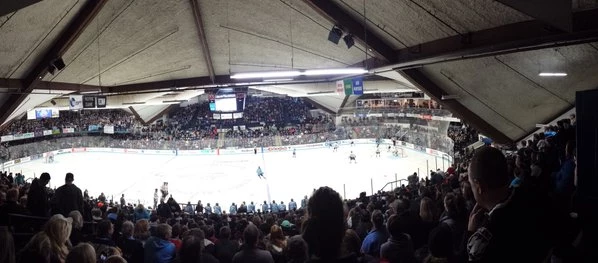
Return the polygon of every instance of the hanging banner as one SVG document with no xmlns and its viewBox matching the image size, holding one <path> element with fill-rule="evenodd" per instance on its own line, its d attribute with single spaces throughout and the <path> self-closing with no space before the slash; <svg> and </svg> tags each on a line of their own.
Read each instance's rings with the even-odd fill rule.
<svg viewBox="0 0 598 263">
<path fill-rule="evenodd" d="M 96 108 L 96 97 L 94 96 L 83 96 L 83 108 Z"/>
<path fill-rule="evenodd" d="M 98 108 L 105 108 L 107 104 L 107 101 L 106 96 L 97 96 L 96 99 L 97 104 L 96 102 L 97 109 Z"/>
<path fill-rule="evenodd" d="M 359 77 L 360 78 L 354 78 L 352 79 L 352 83 L 353 95 L 363 95 L 363 78 Z"/>
<path fill-rule="evenodd" d="M 345 94 L 346 95 L 348 96 L 353 94 L 353 86 L 352 88 L 353 81 L 350 79 L 346 80 L 343 80 L 344 84 L 344 88 Z"/>
<path fill-rule="evenodd" d="M 72 110 L 76 110 L 83 109 L 83 96 L 81 95 L 70 95 L 69 98 L 69 109 Z"/>
<path fill-rule="evenodd" d="M 336 82 L 336 93 L 339 94 L 343 94 L 344 90 L 344 82 L 341 80 L 340 80 Z"/>
</svg>

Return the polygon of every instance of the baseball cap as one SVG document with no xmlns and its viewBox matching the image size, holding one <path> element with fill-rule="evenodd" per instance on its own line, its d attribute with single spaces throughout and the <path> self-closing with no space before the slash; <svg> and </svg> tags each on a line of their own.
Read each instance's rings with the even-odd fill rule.
<svg viewBox="0 0 598 263">
<path fill-rule="evenodd" d="M 284 220 L 283 222 L 282 220 L 281 227 L 285 228 L 289 228 L 293 226 L 293 224 L 291 224 L 288 220 Z"/>
</svg>

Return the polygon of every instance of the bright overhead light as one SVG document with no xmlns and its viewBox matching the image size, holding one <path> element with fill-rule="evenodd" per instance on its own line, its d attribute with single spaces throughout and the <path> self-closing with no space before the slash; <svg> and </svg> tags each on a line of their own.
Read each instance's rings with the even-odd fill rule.
<svg viewBox="0 0 598 263">
<path fill-rule="evenodd" d="M 562 77 L 567 76 L 567 73 L 559 72 L 543 72 L 539 73 L 539 76 L 546 77 Z"/>
<path fill-rule="evenodd" d="M 340 68 L 336 69 L 322 69 L 306 70 L 303 74 L 308 76 L 312 75 L 334 75 L 355 74 L 363 74 L 368 72 L 368 71 L 362 68 Z"/>
<path fill-rule="evenodd" d="M 234 74 L 229 78 L 234 79 L 243 79 L 262 78 L 272 78 L 289 77 L 293 77 L 301 75 L 301 71 L 268 71 L 264 72 L 241 73 Z"/>
<path fill-rule="evenodd" d="M 264 79 L 265 82 L 275 82 L 290 81 L 295 80 L 292 78 L 280 78 L 278 79 Z"/>
<path fill-rule="evenodd" d="M 368 71 L 362 68 L 338 68 L 336 69 L 318 69 L 299 71 L 267 71 L 261 72 L 239 73 L 231 75 L 230 79 L 254 79 L 261 78 L 268 82 L 267 78 L 286 78 L 300 76 L 332 75 L 364 74 L 368 72 Z M 274 81 L 276 80 L 269 80 Z"/>
</svg>

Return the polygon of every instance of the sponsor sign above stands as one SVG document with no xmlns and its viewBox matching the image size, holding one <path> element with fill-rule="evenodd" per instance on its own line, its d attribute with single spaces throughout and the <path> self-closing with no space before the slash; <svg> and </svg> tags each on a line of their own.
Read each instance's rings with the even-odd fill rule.
<svg viewBox="0 0 598 263">
<path fill-rule="evenodd" d="M 1 142 L 6 142 L 14 140 L 14 136 L 12 135 L 4 135 L 6 136 L 1 136 L 0 139 Z"/>
<path fill-rule="evenodd" d="M 83 96 L 81 95 L 70 95 L 69 98 L 69 109 L 72 110 L 78 110 L 83 109 Z"/>
<path fill-rule="evenodd" d="M 63 128 L 62 131 L 64 133 L 74 133 L 75 131 L 75 129 L 73 128 Z"/>
<path fill-rule="evenodd" d="M 43 133 L 44 136 L 51 135 L 53 134 L 53 131 L 51 130 L 44 130 Z"/>
</svg>

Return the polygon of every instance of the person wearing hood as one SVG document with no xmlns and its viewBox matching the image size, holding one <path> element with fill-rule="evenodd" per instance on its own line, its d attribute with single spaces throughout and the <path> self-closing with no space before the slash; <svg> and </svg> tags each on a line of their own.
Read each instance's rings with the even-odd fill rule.
<svg viewBox="0 0 598 263">
<path fill-rule="evenodd" d="M 156 235 L 147 240 L 145 244 L 144 251 L 144 261 L 147 263 L 169 263 L 175 258 L 176 252 L 175 246 L 170 240 L 172 233 L 172 228 L 167 224 L 161 224 L 157 226 Z"/>
<path fill-rule="evenodd" d="M 142 204 L 138 204 L 134 211 L 134 219 L 136 223 L 138 220 L 145 219 L 149 220 L 150 218 L 150 213 Z"/>
</svg>

